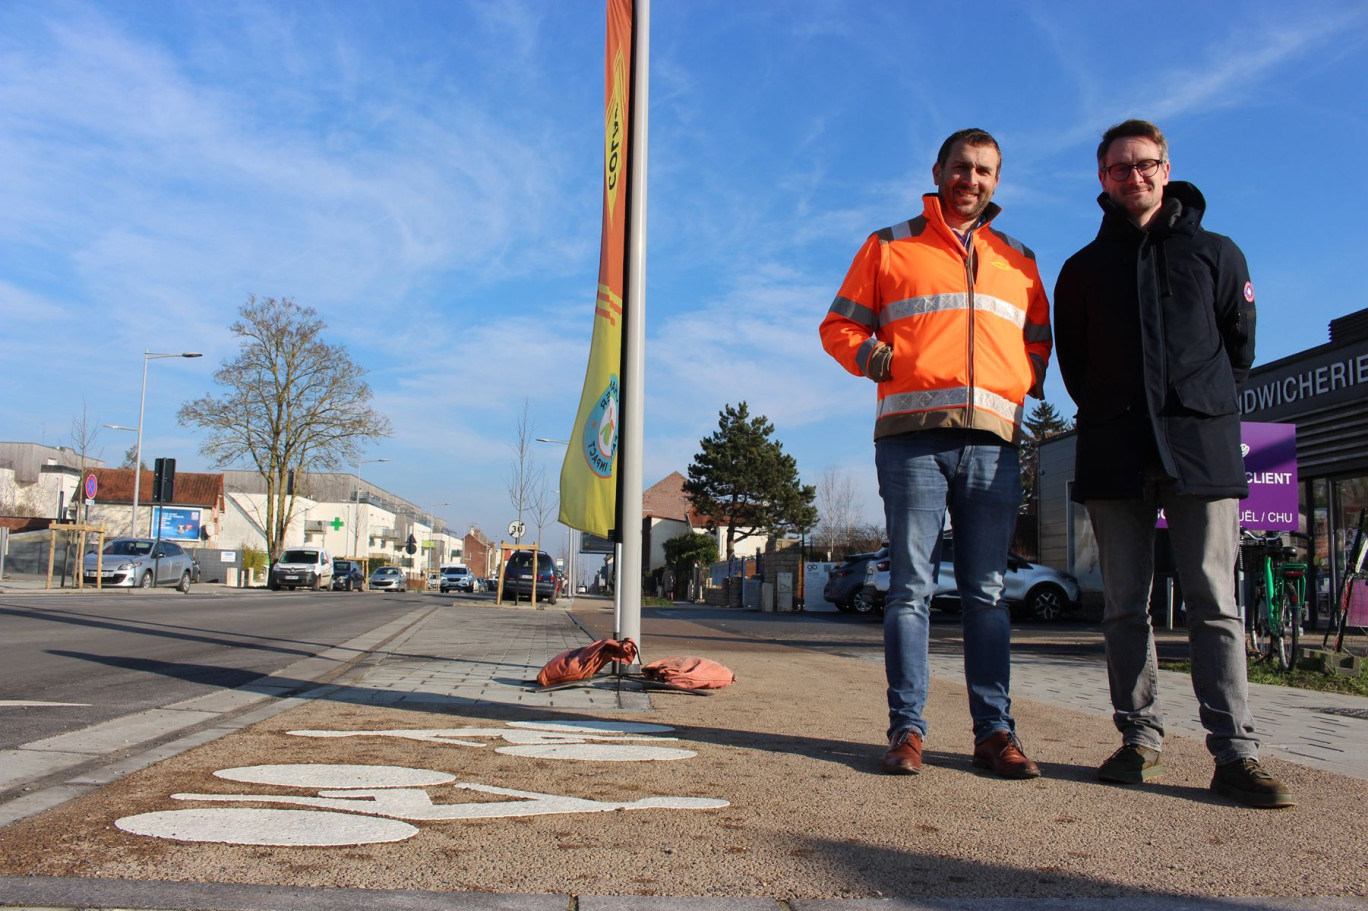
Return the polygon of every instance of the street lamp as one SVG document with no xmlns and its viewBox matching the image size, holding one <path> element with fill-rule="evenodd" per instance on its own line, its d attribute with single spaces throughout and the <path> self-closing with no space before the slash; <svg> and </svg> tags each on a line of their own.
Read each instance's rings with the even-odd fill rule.
<svg viewBox="0 0 1368 911">
<path fill-rule="evenodd" d="M 437 547 L 436 543 L 437 531 L 435 509 L 444 506 L 450 506 L 451 502 L 434 503 L 429 513 L 433 547 L 429 552 L 428 568 L 432 568 L 433 561 L 432 558 L 435 554 Z"/>
<path fill-rule="evenodd" d="M 355 514 L 354 521 L 354 534 L 353 557 L 360 557 L 359 549 L 360 483 L 361 479 L 360 474 L 362 464 L 386 462 L 391 460 L 388 458 L 357 460 L 355 474 L 356 486 L 354 493 Z"/>
<path fill-rule="evenodd" d="M 116 425 L 105 425 L 112 429 L 135 430 L 137 437 L 134 462 L 134 488 L 131 513 L 131 536 L 138 537 L 138 520 L 137 513 L 140 496 L 142 438 L 143 432 L 147 383 L 147 366 L 149 361 L 153 359 L 178 358 L 200 358 L 203 354 L 196 352 L 172 353 L 153 353 L 145 348 L 140 398 L 138 423 L 136 428 L 120 427 Z"/>
</svg>

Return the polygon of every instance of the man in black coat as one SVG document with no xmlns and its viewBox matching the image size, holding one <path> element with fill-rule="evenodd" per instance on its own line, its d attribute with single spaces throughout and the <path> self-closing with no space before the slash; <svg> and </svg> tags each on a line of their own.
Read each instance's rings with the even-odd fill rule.
<svg viewBox="0 0 1368 911">
<path fill-rule="evenodd" d="M 1097 237 L 1064 264 L 1055 289 L 1055 344 L 1061 375 L 1078 408 L 1074 499 L 1086 505 L 1098 545 L 1105 598 L 1103 625 L 1114 719 L 1124 743 L 1098 770 L 1103 781 L 1141 783 L 1162 773 L 1163 716 L 1158 703 L 1155 646 L 1147 607 L 1154 574 L 1154 531 L 1162 508 L 1175 548 L 1188 617 L 1193 683 L 1216 766 L 1211 790 L 1250 806 L 1292 806 L 1290 791 L 1261 767 L 1247 696 L 1244 630 L 1234 597 L 1233 571 L 1238 544 L 1238 501 L 1249 493 L 1241 454 L 1237 391 L 1254 359 L 1255 297 L 1243 254 L 1229 238 L 1202 229 L 1205 199 L 1193 184 L 1171 180 L 1166 139 L 1157 127 L 1144 120 L 1129 120 L 1107 130 L 1097 151 L 1103 218 Z"/>
</svg>

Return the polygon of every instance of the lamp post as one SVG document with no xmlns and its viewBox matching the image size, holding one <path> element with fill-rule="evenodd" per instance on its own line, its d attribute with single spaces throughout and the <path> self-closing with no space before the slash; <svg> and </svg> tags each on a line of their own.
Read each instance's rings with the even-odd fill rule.
<svg viewBox="0 0 1368 911">
<path fill-rule="evenodd" d="M 362 464 L 388 462 L 389 458 L 357 460 L 355 474 L 356 486 L 354 493 L 354 503 L 355 507 L 353 556 L 362 557 L 359 552 L 360 510 L 360 486 L 361 478 L 360 473 Z"/>
<path fill-rule="evenodd" d="M 148 362 L 154 359 L 177 358 L 198 358 L 203 356 L 198 352 L 168 353 L 153 353 L 145 348 L 139 408 L 139 420 L 136 428 L 119 427 L 115 425 L 106 425 L 112 429 L 135 430 L 137 437 L 134 462 L 134 488 L 132 500 L 130 534 L 135 538 L 138 534 L 138 518 L 137 514 L 140 496 L 142 442 L 147 384 Z"/>
<path fill-rule="evenodd" d="M 430 524 L 434 546 L 428 555 L 429 569 L 432 569 L 432 552 L 436 550 L 436 543 L 437 531 L 435 509 L 444 506 L 452 505 L 448 502 L 444 502 L 434 504 L 429 512 Z"/>
</svg>

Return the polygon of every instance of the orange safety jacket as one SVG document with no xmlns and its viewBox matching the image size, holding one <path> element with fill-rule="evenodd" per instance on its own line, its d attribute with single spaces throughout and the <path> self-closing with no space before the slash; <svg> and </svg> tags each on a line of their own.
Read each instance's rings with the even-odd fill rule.
<svg viewBox="0 0 1368 911">
<path fill-rule="evenodd" d="M 868 359 L 880 341 L 892 345 L 891 379 L 879 383 L 875 438 L 934 428 L 971 428 L 989 431 L 1012 443 L 1019 441 L 1026 394 L 1039 398 L 1052 346 L 1048 300 L 1031 250 L 989 225 L 1001 208 L 991 203 L 966 247 L 944 220 L 937 194 L 925 194 L 923 215 L 871 235 L 856 255 L 839 292 L 819 328 L 824 348 L 853 375 L 868 376 Z"/>
</svg>

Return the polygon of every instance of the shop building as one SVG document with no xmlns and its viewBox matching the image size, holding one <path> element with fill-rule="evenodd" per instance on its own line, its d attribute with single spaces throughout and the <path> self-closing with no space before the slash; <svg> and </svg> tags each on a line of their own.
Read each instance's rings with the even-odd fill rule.
<svg viewBox="0 0 1368 911">
<path fill-rule="evenodd" d="M 1361 510 L 1368 506 L 1368 313 L 1367 309 L 1330 321 L 1328 343 L 1254 368 L 1240 391 L 1239 406 L 1243 422 L 1295 425 L 1298 502 L 1297 530 L 1287 541 L 1306 552 L 1322 617 L 1344 570 L 1345 552 L 1352 542 Z M 1040 556 L 1044 563 L 1068 569 L 1079 577 L 1089 601 L 1100 601 L 1101 581 L 1097 569 L 1096 549 L 1084 507 L 1070 499 L 1074 467 L 1075 435 L 1070 432 L 1043 442 L 1040 449 Z M 1163 569 L 1167 543 L 1161 534 L 1158 564 Z"/>
</svg>

